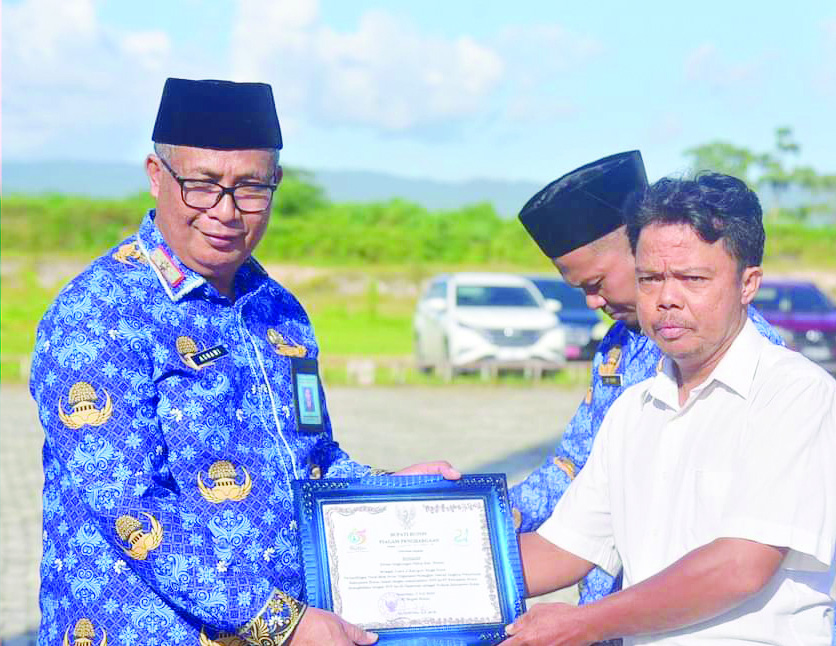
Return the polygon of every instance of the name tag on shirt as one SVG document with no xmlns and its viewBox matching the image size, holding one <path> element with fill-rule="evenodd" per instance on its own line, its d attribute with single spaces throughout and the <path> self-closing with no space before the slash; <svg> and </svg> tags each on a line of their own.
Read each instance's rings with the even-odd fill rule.
<svg viewBox="0 0 836 646">
<path fill-rule="evenodd" d="M 223 345 L 219 345 L 212 348 L 210 348 L 192 355 L 191 359 L 198 368 L 208 364 L 228 354 L 228 351 Z"/>
<path fill-rule="evenodd" d="M 312 433 L 320 432 L 324 430 L 320 383 L 318 373 L 318 365 L 316 359 L 291 358 L 291 365 L 292 385 L 297 425 L 300 431 Z"/>
<path fill-rule="evenodd" d="M 602 375 L 601 378 L 602 384 L 612 386 L 622 387 L 622 376 L 618 374 L 612 375 Z"/>
</svg>

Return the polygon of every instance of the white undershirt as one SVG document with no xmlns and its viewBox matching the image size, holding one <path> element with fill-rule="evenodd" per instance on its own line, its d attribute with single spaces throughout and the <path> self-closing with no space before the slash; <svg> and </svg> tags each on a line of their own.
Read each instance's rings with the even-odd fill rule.
<svg viewBox="0 0 836 646">
<path fill-rule="evenodd" d="M 626 390 L 607 412 L 586 465 L 538 533 L 547 540 L 615 574 L 623 566 L 625 588 L 659 572 L 689 552 L 720 537 L 742 538 L 791 549 L 777 573 L 761 592 L 738 608 L 707 622 L 656 637 L 625 639 L 625 644 L 723 644 L 830 645 L 833 622 L 833 587 L 836 563 L 836 381 L 799 354 L 769 343 L 749 320 L 707 381 L 693 390 L 684 406 L 679 407 L 677 388 L 669 359 L 659 374 Z"/>
</svg>

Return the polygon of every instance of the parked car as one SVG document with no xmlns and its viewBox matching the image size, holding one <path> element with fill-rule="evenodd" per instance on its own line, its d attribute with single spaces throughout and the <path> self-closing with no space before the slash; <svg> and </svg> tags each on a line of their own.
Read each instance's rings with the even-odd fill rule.
<svg viewBox="0 0 836 646">
<path fill-rule="evenodd" d="M 565 333 L 558 323 L 557 317 L 531 282 L 520 276 L 510 274 L 460 272 L 433 278 L 417 304 L 414 320 L 414 344 L 417 363 L 420 369 L 434 369 L 443 374 L 479 369 L 484 366 L 515 369 L 560 370 L 565 366 Z"/>
<path fill-rule="evenodd" d="M 836 375 L 836 306 L 813 282 L 768 280 L 763 282 L 754 300 L 754 304 L 768 321 L 779 330 L 788 346 L 800 352 L 832 373 Z"/>
<path fill-rule="evenodd" d="M 526 276 L 538 289 L 546 301 L 560 303 L 559 318 L 566 335 L 566 358 L 572 360 L 591 360 L 600 341 L 606 332 L 608 325 L 602 321 L 597 311 L 587 308 L 585 294 L 582 289 L 570 286 L 557 275 L 530 275 Z"/>
</svg>

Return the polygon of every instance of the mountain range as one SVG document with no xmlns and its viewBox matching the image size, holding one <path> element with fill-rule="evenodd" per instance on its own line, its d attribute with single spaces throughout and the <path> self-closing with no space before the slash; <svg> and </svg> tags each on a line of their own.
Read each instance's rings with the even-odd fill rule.
<svg viewBox="0 0 836 646">
<path fill-rule="evenodd" d="M 417 203 L 431 210 L 453 209 L 476 203 L 490 202 L 500 215 L 514 217 L 526 201 L 542 186 L 532 182 L 480 179 L 452 182 L 404 177 L 385 173 L 361 171 L 322 170 L 310 172 L 314 182 L 323 187 L 333 202 L 368 202 L 385 201 L 396 197 Z M 33 194 L 56 193 L 117 198 L 147 190 L 148 186 L 142 165 L 119 162 L 60 161 L 22 162 L 7 161 L 2 164 L 2 194 Z"/>
</svg>

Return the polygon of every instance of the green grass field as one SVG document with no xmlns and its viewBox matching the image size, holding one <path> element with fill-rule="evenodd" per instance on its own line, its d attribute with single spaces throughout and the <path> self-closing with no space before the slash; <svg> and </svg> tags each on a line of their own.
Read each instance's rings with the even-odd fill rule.
<svg viewBox="0 0 836 646">
<path fill-rule="evenodd" d="M 364 270 L 353 268 L 317 268 L 281 265 L 267 266 L 271 274 L 292 291 L 303 304 L 311 317 L 320 347 L 323 376 L 330 383 L 351 383 L 359 379 L 352 374 L 352 366 L 370 361 L 374 367 L 374 383 L 443 384 L 439 377 L 417 373 L 412 360 L 412 316 L 423 280 L 443 269 L 436 266 L 414 267 L 385 266 Z M 38 322 L 61 288 L 76 274 L 84 268 L 86 260 L 82 258 L 5 254 L 2 261 L 4 268 L 0 289 L 0 379 L 6 383 L 18 383 L 25 380 Z M 560 375 L 549 375 L 543 381 L 552 384 L 578 385 L 587 379 L 584 367 L 578 366 Z M 502 383 L 529 383 L 520 376 L 501 375 Z M 481 376 L 456 376 L 456 383 L 479 382 Z M 452 272 L 475 267 L 449 267 Z"/>
<path fill-rule="evenodd" d="M 476 205 L 447 212 L 430 212 L 417 205 L 399 200 L 374 204 L 331 204 L 302 178 L 292 176 L 285 181 L 267 231 L 256 256 L 270 268 L 272 275 L 295 293 L 310 314 L 321 346 L 324 372 L 335 380 L 350 380 L 348 363 L 363 356 L 376 362 L 381 380 L 395 382 L 428 379 L 405 367 L 412 352 L 412 316 L 421 285 L 431 274 L 464 270 L 551 272 L 555 271 L 515 219 L 501 219 L 488 204 Z M 146 194 L 118 200 L 98 200 L 58 195 L 34 196 L 3 196 L 0 223 L 1 280 L 0 285 L 0 377 L 4 382 L 24 380 L 38 320 L 63 285 L 94 258 L 136 230 L 140 217 L 153 203 Z M 767 221 L 766 273 L 808 273 L 828 277 L 836 276 L 836 226 L 814 228 L 771 214 Z M 836 297 L 836 279 L 821 285 Z"/>
</svg>

